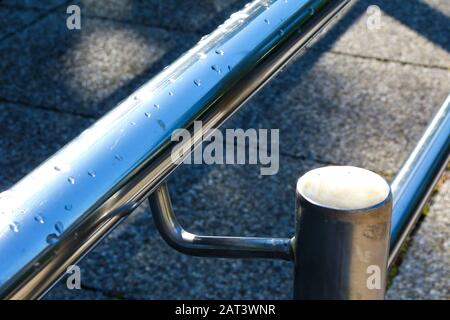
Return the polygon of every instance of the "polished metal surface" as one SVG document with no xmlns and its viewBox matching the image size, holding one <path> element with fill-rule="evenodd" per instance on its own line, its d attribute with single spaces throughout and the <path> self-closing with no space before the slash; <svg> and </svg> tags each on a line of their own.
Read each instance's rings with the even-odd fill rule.
<svg viewBox="0 0 450 320">
<path fill-rule="evenodd" d="M 216 128 L 315 37 L 351 0 L 256 0 L 234 15 L 215 31 L 202 39 L 197 45 L 133 94 L 82 134 L 11 188 L 0 195 L 0 297 L 10 299 L 28 299 L 41 297 L 66 270 L 67 266 L 75 263 L 142 202 L 176 167 L 170 156 L 172 148 L 171 133 L 178 128 L 192 129 L 194 120 L 202 120 L 204 129 Z M 200 139 L 194 137 L 188 144 L 196 144 Z"/>
<path fill-rule="evenodd" d="M 183 229 L 177 220 L 172 208 L 170 197 L 166 182 L 164 182 L 150 195 L 149 200 L 156 227 L 166 242 L 175 249 L 183 253 L 196 256 L 230 258 L 265 258 L 289 260 L 293 260 L 293 255 L 291 243 L 291 239 L 269 238 L 241 237 L 204 236 L 193 234 Z"/>
<path fill-rule="evenodd" d="M 450 158 L 450 94 L 434 117 L 413 151 L 394 179 L 391 185 L 394 199 L 391 235 L 390 255 L 389 264 L 394 260 L 399 250 L 405 239 L 412 229 L 443 171 L 448 165 Z"/>
<path fill-rule="evenodd" d="M 389 246 L 389 235 L 392 205 L 392 196 L 391 192 L 381 203 L 365 209 L 351 210 L 337 209 L 323 206 L 309 200 L 297 190 L 296 231 L 294 246 L 295 263 L 294 274 L 294 299 L 337 299 L 341 300 L 370 299 L 384 299 Z M 369 287 L 368 282 L 372 272 L 378 272 L 380 286 L 376 288 Z"/>
</svg>

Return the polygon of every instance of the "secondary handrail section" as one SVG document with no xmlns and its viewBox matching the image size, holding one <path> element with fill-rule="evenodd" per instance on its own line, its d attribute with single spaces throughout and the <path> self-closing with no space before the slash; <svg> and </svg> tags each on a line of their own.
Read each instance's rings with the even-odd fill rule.
<svg viewBox="0 0 450 320">
<path fill-rule="evenodd" d="M 433 118 L 412 152 L 397 174 L 391 185 L 391 188 L 394 195 L 392 218 L 390 254 L 389 265 L 393 262 L 401 246 L 413 228 L 414 224 L 420 216 L 422 210 L 440 177 L 450 161 L 450 93 Z"/>
<path fill-rule="evenodd" d="M 77 262 L 145 199 L 177 166 L 170 156 L 174 144 L 170 138 L 174 129 L 185 128 L 191 131 L 194 120 L 202 120 L 205 131 L 220 125 L 331 22 L 351 0 L 256 0 L 234 15 L 211 34 L 201 39 L 199 43 L 61 150 L 0 196 L 0 297 L 12 299 L 39 298 L 60 278 L 68 266 Z M 201 137 L 194 136 L 187 144 L 192 146 L 198 143 Z"/>
</svg>

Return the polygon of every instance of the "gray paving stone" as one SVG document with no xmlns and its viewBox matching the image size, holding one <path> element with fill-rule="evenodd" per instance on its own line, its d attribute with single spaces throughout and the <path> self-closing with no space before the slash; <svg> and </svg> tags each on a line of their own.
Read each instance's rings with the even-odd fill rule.
<svg viewBox="0 0 450 320">
<path fill-rule="evenodd" d="M 19 31 L 39 16 L 39 14 L 35 12 L 26 10 L 27 11 L 10 8 L 0 7 L 0 19 L 1 23 L 0 34 L 0 40 L 7 36 L 10 36 L 16 32 Z"/>
<path fill-rule="evenodd" d="M 326 40 L 317 46 L 326 47 L 333 51 L 353 55 L 383 59 L 436 67 L 450 69 L 450 40 L 448 36 L 450 32 L 450 2 L 444 1 L 429 0 L 428 2 L 412 0 L 406 2 L 402 0 L 364 0 L 357 1 L 345 17 L 326 37 L 330 38 L 340 38 L 333 44 Z M 381 11 L 380 21 L 382 26 L 378 29 L 369 29 L 367 25 L 368 20 L 373 14 L 367 12 L 367 7 L 376 5 Z"/>
<path fill-rule="evenodd" d="M 169 33 L 161 29 L 148 28 L 126 25 L 95 19 L 83 19 L 82 31 L 66 29 L 65 15 L 53 14 L 18 35 L 0 44 L 0 97 L 16 102 L 98 117 L 113 107 L 120 101 L 194 44 L 198 40 L 196 36 L 174 32 Z"/>
<path fill-rule="evenodd" d="M 38 1 L 34 0 L 4 0 L 0 1 L 0 6 L 2 5 L 7 6 L 20 7 L 32 9 L 44 9 L 46 10 L 54 8 L 66 2 L 68 2 L 68 0 L 47 0 L 41 1 L 43 0 Z"/>
<path fill-rule="evenodd" d="M 450 71 L 376 61 L 332 54 L 324 54 L 317 58 L 317 51 L 311 50 L 290 66 L 264 89 L 226 125 L 227 127 L 260 128 L 280 128 L 280 150 L 285 153 L 319 160 L 325 163 L 350 164 L 360 166 L 391 175 L 397 171 L 412 149 L 436 110 L 443 102 L 449 93 L 450 83 Z"/>
<path fill-rule="evenodd" d="M 387 299 L 433 299 L 450 300 L 450 178 L 450 171 L 447 171 L 447 179 L 434 199 L 430 210 L 414 236 L 412 242 L 400 267 L 399 274 L 395 277 L 392 285 L 387 294 Z"/>
<path fill-rule="evenodd" d="M 0 103 L 0 130 L 1 134 L 0 141 L 0 191 L 9 187 L 72 139 L 92 122 L 92 120 L 60 113 L 41 110 L 31 109 L 23 105 Z"/>
<path fill-rule="evenodd" d="M 103 1 L 89 0 L 79 0 L 74 2 L 82 7 L 82 12 L 88 16 L 96 16 L 150 26 L 155 26 L 169 30 L 176 30 L 199 33 L 202 35 L 208 33 L 213 30 L 231 14 L 240 9 L 249 1 L 245 0 L 230 0 L 226 1 L 218 0 L 199 1 L 193 0 L 167 0 L 163 1 L 155 0 L 138 0 L 134 1 L 112 0 L 108 1 L 107 6 Z M 170 19 L 166 18 L 170 15 Z"/>
</svg>

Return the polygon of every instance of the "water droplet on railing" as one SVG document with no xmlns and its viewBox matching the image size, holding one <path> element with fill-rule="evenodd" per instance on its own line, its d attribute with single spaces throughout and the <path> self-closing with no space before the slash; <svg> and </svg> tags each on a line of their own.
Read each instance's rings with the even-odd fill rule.
<svg viewBox="0 0 450 320">
<path fill-rule="evenodd" d="M 198 55 L 199 59 L 203 60 L 203 59 L 207 58 L 207 54 L 206 54 L 203 52 L 199 52 L 198 54 L 197 52 L 197 57 Z"/>
<path fill-rule="evenodd" d="M 231 71 L 232 69 L 232 68 L 229 64 L 228 66 L 228 71 Z"/>
<path fill-rule="evenodd" d="M 152 117 L 151 116 L 151 113 L 147 112 L 145 112 L 145 116 L 148 118 Z"/>
<path fill-rule="evenodd" d="M 71 185 L 75 184 L 75 178 L 71 176 L 72 177 L 68 177 L 67 181 L 71 184 L 73 184 Z"/>
<path fill-rule="evenodd" d="M 160 107 L 160 105 L 158 104 L 154 104 L 154 107 L 157 109 L 161 108 Z"/>
<path fill-rule="evenodd" d="M 267 19 L 264 19 L 264 21 L 266 24 L 270 24 L 270 23 L 269 19 L 265 18 Z"/>
<path fill-rule="evenodd" d="M 96 172 L 94 170 L 90 170 L 89 172 L 88 170 L 88 175 L 93 178 L 97 177 L 96 176 Z"/>
<path fill-rule="evenodd" d="M 123 157 L 117 154 L 116 156 L 115 154 L 115 159 L 119 161 L 122 161 L 123 159 Z"/>
<path fill-rule="evenodd" d="M 56 234 L 52 233 L 48 235 L 46 239 L 46 242 L 50 244 L 55 244 L 59 241 L 59 237 Z"/>
<path fill-rule="evenodd" d="M 213 65 L 212 64 L 211 69 L 220 74 L 221 72 L 221 68 L 217 65 Z"/>
<path fill-rule="evenodd" d="M 168 94 L 170 95 L 168 96 L 173 96 L 175 94 L 171 91 L 170 90 Z"/>
<path fill-rule="evenodd" d="M 54 166 L 54 169 L 57 171 L 61 171 L 61 168 L 58 166 Z"/>
<path fill-rule="evenodd" d="M 199 80 L 194 80 L 194 84 L 197 86 L 201 86 L 201 81 Z"/>
<path fill-rule="evenodd" d="M 159 126 L 164 130 L 166 129 L 166 127 L 163 121 L 161 120 L 159 120 L 157 121 Z"/>
<path fill-rule="evenodd" d="M 65 207 L 66 212 L 67 211 L 71 211 L 73 206 L 71 205 L 73 204 L 66 204 Z"/>
<path fill-rule="evenodd" d="M 64 231 L 64 227 L 62 223 L 63 222 L 58 221 L 55 225 L 55 227 L 54 225 L 55 229 L 60 236 Z"/>
<path fill-rule="evenodd" d="M 279 33 L 280 36 L 283 36 L 285 34 L 284 30 L 280 29 L 278 33 Z"/>
<path fill-rule="evenodd" d="M 40 215 L 36 215 L 34 218 L 35 221 L 41 224 L 45 224 L 43 223 L 45 222 L 43 217 Z"/>
<path fill-rule="evenodd" d="M 311 16 L 312 15 L 315 13 L 315 9 L 312 7 L 311 6 L 308 10 L 308 12 Z"/>
<path fill-rule="evenodd" d="M 224 51 L 220 49 L 216 49 L 215 52 L 216 54 L 220 55 L 224 55 Z"/>
<path fill-rule="evenodd" d="M 135 126 L 136 124 L 136 122 L 130 122 L 131 127 L 132 126 Z"/>
<path fill-rule="evenodd" d="M 9 226 L 11 231 L 15 232 L 15 233 L 19 232 L 19 223 L 17 222 L 12 222 Z"/>
</svg>

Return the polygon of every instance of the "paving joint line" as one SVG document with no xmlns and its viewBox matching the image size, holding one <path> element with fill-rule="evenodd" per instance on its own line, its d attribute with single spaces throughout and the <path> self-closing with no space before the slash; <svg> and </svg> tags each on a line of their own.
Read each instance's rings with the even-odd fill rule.
<svg viewBox="0 0 450 320">
<path fill-rule="evenodd" d="M 422 68 L 433 69 L 437 69 L 446 71 L 450 71 L 450 63 L 448 68 L 447 68 L 443 66 L 434 65 L 430 65 L 412 62 L 392 59 L 377 57 L 371 56 L 367 56 L 359 54 L 349 53 L 336 50 L 329 50 L 328 52 L 332 54 L 338 55 L 358 58 L 368 60 L 372 60 L 385 63 L 396 63 L 401 65 L 418 67 Z"/>
<path fill-rule="evenodd" d="M 24 108 L 20 106 L 24 106 L 26 108 L 43 111 L 53 112 L 55 113 L 74 116 L 83 118 L 89 120 L 98 120 L 98 117 L 96 117 L 92 115 L 70 111 L 65 111 L 44 106 L 40 105 L 32 104 L 24 101 L 7 99 L 9 98 L 0 97 L 0 103 L 17 105 L 20 108 Z"/>
<path fill-rule="evenodd" d="M 3 3 L 0 2 L 0 10 L 1 8 L 8 9 L 13 9 L 23 11 L 29 11 L 42 12 L 46 12 L 53 9 L 54 7 L 46 9 L 32 6 L 27 7 L 19 4 L 15 4 Z"/>
<path fill-rule="evenodd" d="M 42 13 L 37 17 L 27 24 L 7 34 L 0 38 L 0 42 L 4 41 L 22 32 L 41 21 L 53 13 L 60 8 L 66 5 L 70 0 L 66 0 L 65 2 L 50 9 L 46 11 L 41 11 Z"/>
</svg>

